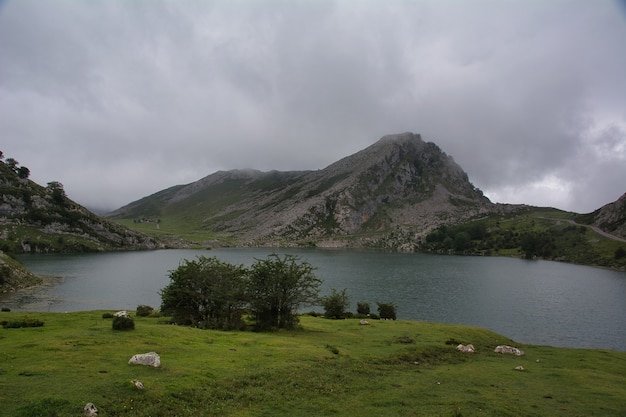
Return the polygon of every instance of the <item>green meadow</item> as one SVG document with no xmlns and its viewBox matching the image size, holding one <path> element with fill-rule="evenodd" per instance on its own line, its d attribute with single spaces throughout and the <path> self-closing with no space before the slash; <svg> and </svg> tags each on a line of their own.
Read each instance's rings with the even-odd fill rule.
<svg viewBox="0 0 626 417">
<path fill-rule="evenodd" d="M 30 319 L 43 321 L 45 326 L 28 328 L 0 328 L 0 415 L 13 417 L 40 416 L 80 416 L 86 403 L 93 402 L 103 416 L 488 416 L 626 416 L 626 352 L 522 345 L 490 331 L 473 327 L 412 321 L 369 321 L 370 325 L 361 325 L 358 319 L 330 320 L 302 315 L 299 329 L 269 333 L 211 331 L 172 325 L 164 317 L 135 317 L 135 331 L 113 331 L 111 319 L 102 319 L 103 310 L 73 313 L 28 313 Z M 154 368 L 127 364 L 132 355 L 151 351 L 160 354 L 162 367 Z M 503 355 L 492 351 L 499 344 L 513 345 L 525 351 L 525 356 Z M 23 320 L 25 313 L 1 312 L 0 321 Z M 477 351 L 472 354 L 457 352 L 457 343 L 473 344 Z M 140 380 L 146 388 L 140 391 L 130 382 L 134 379 Z"/>
</svg>

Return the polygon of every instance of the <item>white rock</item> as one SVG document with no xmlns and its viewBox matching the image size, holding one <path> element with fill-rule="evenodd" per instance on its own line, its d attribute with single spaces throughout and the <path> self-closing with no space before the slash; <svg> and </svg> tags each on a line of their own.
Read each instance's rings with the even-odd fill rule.
<svg viewBox="0 0 626 417">
<path fill-rule="evenodd" d="M 494 350 L 494 352 L 498 353 L 507 354 L 513 354 L 517 356 L 521 356 L 525 353 L 519 349 L 518 348 L 506 345 L 498 345 Z"/>
<path fill-rule="evenodd" d="M 131 380 L 131 381 L 135 386 L 137 389 L 142 390 L 145 388 L 142 382 L 138 380 Z"/>
<path fill-rule="evenodd" d="M 360 320 L 360 325 L 369 325 L 369 322 L 366 320 Z"/>
<path fill-rule="evenodd" d="M 128 364 L 135 364 L 155 367 L 159 367 L 161 363 L 160 360 L 160 356 L 155 352 L 150 352 L 143 354 L 136 354 L 129 360 Z"/>
<path fill-rule="evenodd" d="M 466 345 L 460 344 L 457 346 L 457 350 L 458 350 L 465 353 L 474 353 L 475 351 L 475 349 L 473 345 L 471 344 Z"/>
<path fill-rule="evenodd" d="M 83 411 L 84 416 L 89 417 L 97 417 L 98 413 L 97 409 L 93 403 L 87 403 L 84 408 Z"/>
<path fill-rule="evenodd" d="M 115 313 L 112 315 L 115 317 L 130 317 L 130 314 L 126 311 L 119 311 Z"/>
<path fill-rule="evenodd" d="M 526 369 L 522 366 L 520 365 L 518 367 L 517 365 L 514 369 L 519 371 L 523 371 Z"/>
</svg>

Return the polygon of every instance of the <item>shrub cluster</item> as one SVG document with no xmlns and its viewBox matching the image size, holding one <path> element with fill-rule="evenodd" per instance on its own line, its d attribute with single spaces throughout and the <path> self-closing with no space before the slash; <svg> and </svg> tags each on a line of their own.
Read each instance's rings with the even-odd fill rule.
<svg viewBox="0 0 626 417">
<path fill-rule="evenodd" d="M 136 310 L 136 315 L 139 317 L 147 317 L 153 314 L 154 310 L 154 308 L 150 306 L 146 305 L 139 305 Z"/>
<path fill-rule="evenodd" d="M 9 321 L 5 320 L 0 322 L 4 328 L 17 328 L 38 327 L 42 327 L 45 323 L 39 320 L 27 317 L 20 320 Z"/>
<path fill-rule="evenodd" d="M 314 304 L 318 299 L 318 292 L 321 281 L 313 274 L 314 268 L 307 261 L 301 261 L 297 256 L 272 254 L 263 259 L 257 259 L 250 268 L 221 261 L 215 257 L 209 258 L 201 256 L 194 261 L 184 260 L 178 268 L 170 273 L 170 282 L 161 292 L 161 310 L 163 314 L 170 315 L 174 323 L 192 325 L 200 328 L 223 329 L 243 329 L 247 326 L 242 316 L 247 313 L 254 321 L 254 325 L 257 330 L 269 330 L 294 327 L 297 323 L 297 311 L 301 306 Z"/>
<path fill-rule="evenodd" d="M 135 326 L 134 320 L 129 316 L 116 316 L 118 317 L 114 317 L 112 325 L 113 330 L 134 330 Z"/>
</svg>

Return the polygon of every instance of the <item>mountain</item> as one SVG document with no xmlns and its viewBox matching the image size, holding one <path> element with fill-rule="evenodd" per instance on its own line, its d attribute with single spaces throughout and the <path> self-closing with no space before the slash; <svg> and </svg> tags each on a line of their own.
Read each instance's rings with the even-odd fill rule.
<svg viewBox="0 0 626 417">
<path fill-rule="evenodd" d="M 495 205 L 472 185 L 463 169 L 434 143 L 424 141 L 413 132 L 386 136 L 367 148 L 317 171 L 265 172 L 250 170 L 219 171 L 191 184 L 175 186 L 139 200 L 108 214 L 115 219 L 161 218 L 164 229 L 168 223 L 190 230 L 199 229 L 213 233 L 219 238 L 234 240 L 236 244 L 272 246 L 313 245 L 326 247 L 367 246 L 413 249 L 416 239 L 443 224 L 462 221 L 492 213 L 524 210 L 525 206 Z"/>
<path fill-rule="evenodd" d="M 576 221 L 580 223 L 591 225 L 605 232 L 623 239 L 626 239 L 626 192 L 619 199 L 614 202 L 607 204 L 595 211 L 591 213 L 577 216 Z"/>
<path fill-rule="evenodd" d="M 11 253 L 72 252 L 141 249 L 152 249 L 159 245 L 155 239 L 143 234 L 97 216 L 67 197 L 61 184 L 57 182 L 50 182 L 47 187 L 43 187 L 28 179 L 30 171 L 24 167 L 17 167 L 15 159 L 7 158 L 6 162 L 0 161 L 0 250 Z"/>
</svg>

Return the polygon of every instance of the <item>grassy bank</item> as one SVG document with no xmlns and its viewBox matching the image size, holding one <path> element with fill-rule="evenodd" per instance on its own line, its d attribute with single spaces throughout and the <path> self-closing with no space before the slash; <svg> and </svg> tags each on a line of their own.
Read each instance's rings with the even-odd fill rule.
<svg viewBox="0 0 626 417">
<path fill-rule="evenodd" d="M 303 316 L 300 330 L 269 333 L 207 331 L 165 324 L 162 318 L 135 318 L 135 330 L 122 332 L 111 330 L 111 320 L 102 318 L 102 311 L 75 313 L 30 313 L 28 317 L 44 321 L 44 327 L 12 329 L 0 328 L 0 416 L 78 416 L 87 402 L 93 402 L 104 416 L 495 416 L 626 416 L 626 352 L 518 345 L 504 337 L 489 331 L 473 327 L 404 321 L 370 321 L 370 325 L 360 325 L 358 320 L 335 321 Z M 161 355 L 162 367 L 154 368 L 126 364 L 132 355 L 156 350 Z M 493 353 L 494 347 L 500 344 L 515 344 L 527 353 L 518 357 Z M 458 342 L 473 344 L 478 351 L 473 354 L 460 353 L 455 348 Z M 10 321 L 24 318 L 24 313 L 2 312 L 0 319 Z M 134 388 L 131 379 L 139 379 L 146 386 L 143 392 Z M 523 371 L 515 370 L 521 364 Z"/>
</svg>

